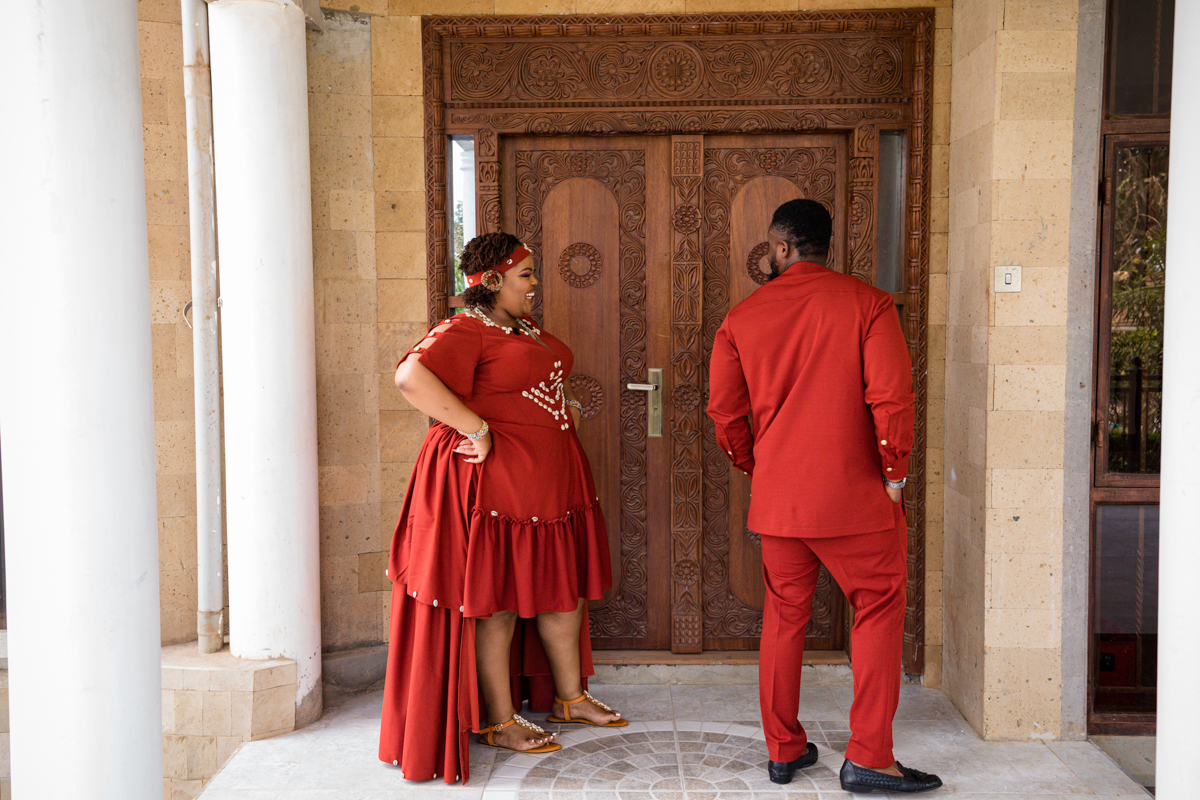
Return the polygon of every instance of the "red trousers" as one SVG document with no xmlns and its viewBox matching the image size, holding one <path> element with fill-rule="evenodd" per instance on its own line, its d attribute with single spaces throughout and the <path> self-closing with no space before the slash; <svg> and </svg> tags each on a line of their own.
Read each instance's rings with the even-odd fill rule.
<svg viewBox="0 0 1200 800">
<path fill-rule="evenodd" d="M 820 566 L 824 564 L 843 591 L 856 613 L 851 635 L 854 695 L 849 718 L 851 736 L 845 758 L 868 768 L 883 768 L 892 765 L 892 724 L 899 698 L 907 579 L 907 533 L 904 515 L 897 503 L 895 528 L 886 532 L 822 538 L 761 537 L 766 595 L 760 653 L 759 684 L 763 725 L 771 761 L 793 761 L 804 752 L 808 739 L 797 719 L 804 643 Z"/>
</svg>

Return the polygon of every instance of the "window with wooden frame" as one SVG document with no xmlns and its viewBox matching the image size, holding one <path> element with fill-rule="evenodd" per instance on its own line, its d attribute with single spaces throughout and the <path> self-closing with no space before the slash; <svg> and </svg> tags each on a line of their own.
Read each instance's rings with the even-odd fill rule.
<svg viewBox="0 0 1200 800">
<path fill-rule="evenodd" d="M 1165 258 L 1174 0 L 1109 0 L 1102 144 L 1091 491 L 1092 518 L 1089 713 L 1089 733 L 1153 733 L 1156 705 L 1158 514 L 1161 435 L 1163 302 L 1166 285 Z"/>
</svg>

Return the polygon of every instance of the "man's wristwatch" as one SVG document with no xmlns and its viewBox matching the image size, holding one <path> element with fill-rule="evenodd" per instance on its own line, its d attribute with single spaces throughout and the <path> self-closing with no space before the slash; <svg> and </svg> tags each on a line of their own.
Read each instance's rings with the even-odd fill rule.
<svg viewBox="0 0 1200 800">
<path fill-rule="evenodd" d="M 892 481 L 885 477 L 883 477 L 883 482 L 887 488 L 894 489 L 902 489 L 906 486 L 907 478 L 904 478 L 899 481 Z"/>
</svg>

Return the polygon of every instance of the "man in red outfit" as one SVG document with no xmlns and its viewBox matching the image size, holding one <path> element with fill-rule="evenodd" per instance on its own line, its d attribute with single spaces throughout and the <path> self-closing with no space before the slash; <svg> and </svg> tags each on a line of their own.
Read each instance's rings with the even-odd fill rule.
<svg viewBox="0 0 1200 800">
<path fill-rule="evenodd" d="M 901 766 L 892 755 L 892 722 L 898 704 L 906 594 L 906 526 L 902 496 L 913 439 L 914 401 L 908 352 L 891 295 L 825 267 L 833 226 L 827 209 L 813 200 L 792 200 L 777 208 L 768 232 L 770 281 L 732 309 L 716 335 L 711 361 L 709 415 L 715 420 L 717 440 L 734 465 L 752 477 L 752 492 L 747 527 L 761 535 L 766 597 L 760 655 L 760 698 L 772 782 L 788 783 L 795 769 L 815 764 L 818 752 L 797 720 L 804 640 L 820 566 L 824 563 L 856 611 L 852 635 L 854 694 L 849 720 L 852 733 L 840 775 L 844 791 L 921 792 L 942 786 L 939 778 Z"/>
</svg>

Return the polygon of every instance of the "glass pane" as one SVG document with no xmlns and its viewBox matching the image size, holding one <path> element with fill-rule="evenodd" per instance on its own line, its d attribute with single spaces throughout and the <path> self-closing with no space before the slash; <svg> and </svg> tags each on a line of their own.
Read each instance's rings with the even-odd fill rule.
<svg viewBox="0 0 1200 800">
<path fill-rule="evenodd" d="M 450 252 L 453 260 L 454 270 L 453 295 L 461 295 L 466 289 L 465 278 L 459 268 L 459 258 L 466 243 L 476 236 L 476 198 L 475 187 L 474 142 L 472 136 L 450 136 L 448 174 Z"/>
<path fill-rule="evenodd" d="M 1169 148 L 1165 146 L 1118 146 L 1112 181 L 1113 222 L 1111 263 L 1112 318 L 1107 322 L 1111 325 L 1107 442 L 1108 472 L 1117 473 L 1156 474 L 1160 471 L 1161 435 L 1163 329 Z"/>
<path fill-rule="evenodd" d="M 1108 61 L 1107 112 L 1110 116 L 1147 115 L 1170 115 L 1170 108 L 1175 0 L 1111 0 L 1109 12 L 1110 35 Z"/>
<path fill-rule="evenodd" d="M 1095 693 L 1094 710 L 1099 713 L 1130 712 L 1150 713 L 1155 711 L 1158 595 L 1158 557 L 1159 509 L 1157 505 L 1129 505 L 1125 506 L 1097 506 L 1095 525 L 1093 656 L 1093 670 Z"/>
<path fill-rule="evenodd" d="M 889 293 L 904 291 L 905 231 L 904 219 L 905 203 L 905 136 L 903 131 L 882 131 L 880 137 L 879 160 L 879 198 L 877 287 Z"/>
</svg>

